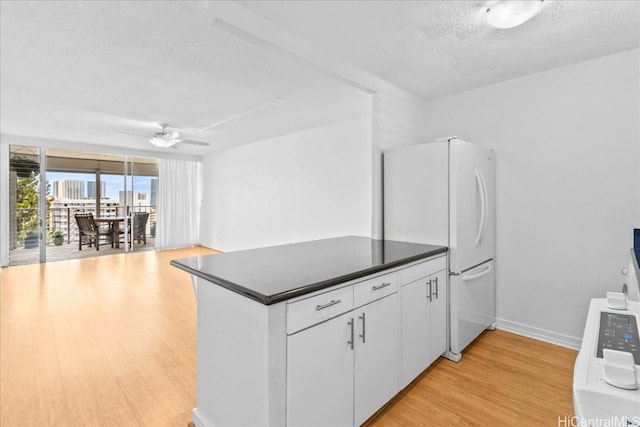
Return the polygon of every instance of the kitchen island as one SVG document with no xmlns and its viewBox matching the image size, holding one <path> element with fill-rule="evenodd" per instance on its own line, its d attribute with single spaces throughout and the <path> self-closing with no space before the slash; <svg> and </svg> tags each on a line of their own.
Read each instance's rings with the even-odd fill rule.
<svg viewBox="0 0 640 427">
<path fill-rule="evenodd" d="M 197 406 L 193 412 L 193 422 L 199 427 L 210 426 L 359 425 L 404 387 L 446 349 L 446 247 L 371 239 L 363 237 L 342 237 L 170 261 L 171 265 L 191 273 L 197 302 Z M 407 289 L 404 299 L 402 289 Z"/>
</svg>

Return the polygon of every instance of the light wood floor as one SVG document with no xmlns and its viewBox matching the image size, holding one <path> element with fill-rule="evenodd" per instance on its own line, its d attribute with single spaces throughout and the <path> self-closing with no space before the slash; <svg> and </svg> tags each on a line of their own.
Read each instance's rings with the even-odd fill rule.
<svg viewBox="0 0 640 427">
<path fill-rule="evenodd" d="M 0 296 L 0 422 L 2 426 L 186 426 L 191 418 L 191 410 L 195 405 L 195 310 L 196 306 L 189 275 L 168 265 L 171 259 L 213 253 L 201 247 L 186 250 L 134 253 L 6 268 L 2 269 Z"/>
<path fill-rule="evenodd" d="M 457 363 L 441 358 L 437 361 L 378 414 L 368 421 L 371 426 L 485 426 L 554 427 L 571 424 L 574 413 L 572 398 L 573 365 L 578 352 L 509 333 L 497 330 L 486 331 L 463 352 L 462 360 Z"/>
<path fill-rule="evenodd" d="M 87 259 L 5 268 L 0 273 L 0 426 L 188 426 L 195 403 L 195 366 L 196 348 L 195 302 L 188 274 L 169 266 L 170 259 L 214 253 L 202 247 L 185 250 L 124 254 Z M 572 369 L 576 352 L 504 332 L 485 332 L 467 351 L 459 364 L 440 359 L 369 423 L 379 426 L 558 426 L 558 418 L 573 416 L 571 397 Z"/>
</svg>

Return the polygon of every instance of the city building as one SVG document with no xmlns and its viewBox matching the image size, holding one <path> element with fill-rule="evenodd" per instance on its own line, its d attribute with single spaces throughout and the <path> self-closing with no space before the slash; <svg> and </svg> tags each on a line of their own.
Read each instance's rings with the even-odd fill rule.
<svg viewBox="0 0 640 427">
<path fill-rule="evenodd" d="M 135 210 L 143 210 L 149 206 L 149 202 L 147 198 L 147 193 L 139 192 L 127 191 L 125 197 L 125 191 L 119 191 L 119 205 L 122 207 L 127 206 L 131 206 Z M 139 209 L 135 209 L 136 207 Z"/>
<path fill-rule="evenodd" d="M 157 205 L 157 199 L 158 183 L 158 179 L 156 178 L 151 178 L 150 181 L 150 205 L 155 206 Z"/>
<path fill-rule="evenodd" d="M 52 192 L 54 197 L 58 199 L 82 199 L 86 197 L 85 186 L 86 181 L 78 180 L 63 180 L 61 181 L 53 181 L 51 187 Z M 95 188 L 95 183 L 93 187 Z"/>
<path fill-rule="evenodd" d="M 88 198 L 91 199 L 95 199 L 96 197 L 96 182 L 94 181 L 86 181 L 86 193 Z M 102 181 L 101 184 L 101 198 L 106 198 L 106 182 Z"/>
</svg>

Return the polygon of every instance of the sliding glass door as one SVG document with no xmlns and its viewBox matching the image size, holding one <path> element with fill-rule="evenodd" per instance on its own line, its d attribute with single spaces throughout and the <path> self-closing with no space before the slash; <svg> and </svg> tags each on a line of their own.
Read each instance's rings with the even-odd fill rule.
<svg viewBox="0 0 640 427">
<path fill-rule="evenodd" d="M 125 197 L 121 198 L 124 203 L 128 232 L 127 250 L 142 250 L 155 248 L 156 201 L 157 185 L 157 163 L 144 158 L 134 157 L 125 157 L 124 166 L 125 182 Z"/>
<path fill-rule="evenodd" d="M 79 152 L 65 150 L 18 146 L 9 146 L 9 195 L 9 220 L 10 224 L 9 247 L 9 265 L 15 265 L 76 258 L 137 250 L 155 249 L 155 206 L 157 183 L 157 163 L 155 159 Z M 79 244 L 87 240 L 81 236 L 75 217 L 76 213 L 91 213 L 102 228 L 112 230 L 112 241 L 98 247 Z"/>
<path fill-rule="evenodd" d="M 46 186 L 42 185 L 44 181 L 42 163 L 46 161 L 39 147 L 10 145 L 9 151 L 9 265 L 43 262 L 45 258 L 45 245 L 47 230 L 46 214 L 48 203 L 46 195 Z"/>
</svg>

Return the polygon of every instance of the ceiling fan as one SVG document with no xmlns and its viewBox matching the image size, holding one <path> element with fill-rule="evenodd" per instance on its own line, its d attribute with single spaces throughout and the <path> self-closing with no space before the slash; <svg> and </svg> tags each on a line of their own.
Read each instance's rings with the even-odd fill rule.
<svg viewBox="0 0 640 427">
<path fill-rule="evenodd" d="M 188 144 L 202 146 L 209 146 L 211 143 L 191 140 L 181 139 L 179 131 L 166 131 L 170 126 L 165 123 L 159 123 L 158 126 L 162 129 L 149 138 L 148 142 L 160 148 L 177 148 L 177 144 Z M 144 135 L 125 132 L 117 132 L 120 133 L 144 137 L 148 137 L 148 135 Z"/>
<path fill-rule="evenodd" d="M 210 143 L 198 141 L 181 139 L 179 132 L 175 130 L 167 131 L 170 126 L 165 123 L 158 123 L 161 129 L 160 132 L 156 132 L 148 141 L 152 144 L 160 148 L 177 148 L 177 144 L 182 143 L 203 146 L 209 146 Z M 274 97 L 271 101 L 254 107 L 211 124 L 201 129 L 177 128 L 194 132 L 201 132 L 220 125 L 227 122 L 256 112 L 276 104 L 284 103 L 285 99 L 280 97 Z M 126 132 L 118 132 L 120 133 L 145 137 L 146 135 L 135 134 Z M 172 129 L 177 129 L 172 127 Z"/>
</svg>

